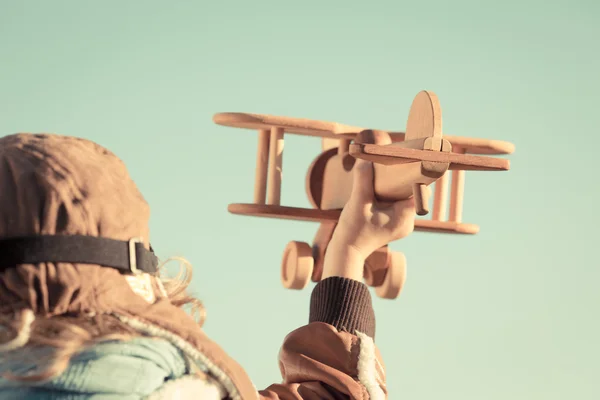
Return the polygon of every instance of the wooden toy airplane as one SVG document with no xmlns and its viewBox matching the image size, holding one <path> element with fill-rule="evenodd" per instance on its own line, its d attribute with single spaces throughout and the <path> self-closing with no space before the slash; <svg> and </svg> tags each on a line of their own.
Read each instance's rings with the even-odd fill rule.
<svg viewBox="0 0 600 400">
<path fill-rule="evenodd" d="M 311 246 L 303 242 L 291 241 L 285 249 L 281 269 L 282 284 L 288 289 L 303 289 L 310 280 L 317 282 L 321 279 L 324 255 L 341 212 L 350 195 L 352 187 L 352 169 L 356 157 L 374 162 L 374 188 L 378 201 L 390 202 L 414 196 L 418 215 L 429 214 L 427 185 L 435 184 L 432 218 L 428 220 L 416 219 L 415 231 L 462 234 L 477 234 L 479 226 L 462 222 L 465 170 L 490 171 L 509 170 L 509 161 L 489 155 L 512 154 L 515 145 L 500 141 L 442 135 L 441 109 L 436 94 L 424 90 L 415 97 L 411 107 L 405 133 L 371 130 L 335 123 L 294 118 L 242 113 L 218 113 L 212 119 L 218 125 L 258 130 L 258 146 L 255 177 L 254 203 L 250 204 L 229 204 L 228 211 L 235 214 L 273 218 L 319 222 L 320 226 Z M 284 133 L 322 137 L 322 151 L 310 165 L 306 178 L 306 190 L 312 209 L 280 205 Z M 392 299 L 399 295 L 406 277 L 406 259 L 402 253 L 391 251 L 386 245 L 367 258 L 364 273 L 365 283 L 375 288 L 377 296 Z M 448 220 L 446 216 L 448 181 L 451 174 L 451 189 Z"/>
</svg>

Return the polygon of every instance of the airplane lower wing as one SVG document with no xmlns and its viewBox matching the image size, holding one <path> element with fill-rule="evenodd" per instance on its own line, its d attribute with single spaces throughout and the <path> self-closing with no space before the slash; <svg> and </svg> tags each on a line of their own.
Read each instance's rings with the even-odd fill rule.
<svg viewBox="0 0 600 400">
<path fill-rule="evenodd" d="M 340 216 L 341 210 L 325 210 L 273 205 L 233 203 L 228 205 L 228 211 L 233 214 L 266 218 L 270 218 L 322 223 L 327 222 L 337 222 Z M 479 233 L 479 226 L 472 224 L 448 221 L 441 221 L 422 219 L 417 219 L 415 222 L 415 231 L 438 233 L 461 234 L 470 235 Z"/>
</svg>

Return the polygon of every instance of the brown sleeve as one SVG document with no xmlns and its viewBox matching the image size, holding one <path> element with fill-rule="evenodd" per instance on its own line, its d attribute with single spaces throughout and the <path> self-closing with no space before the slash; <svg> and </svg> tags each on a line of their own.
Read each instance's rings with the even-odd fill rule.
<svg viewBox="0 0 600 400">
<path fill-rule="evenodd" d="M 382 400 L 387 399 L 387 390 L 385 386 L 385 370 L 379 353 L 374 344 L 375 320 L 371 297 L 368 288 L 362 282 L 332 276 L 318 283 L 312 292 L 309 324 L 290 333 L 285 339 L 279 355 L 279 364 L 283 379 L 282 384 L 274 384 L 259 393 L 261 399 L 267 400 L 334 399 L 367 399 Z"/>
</svg>

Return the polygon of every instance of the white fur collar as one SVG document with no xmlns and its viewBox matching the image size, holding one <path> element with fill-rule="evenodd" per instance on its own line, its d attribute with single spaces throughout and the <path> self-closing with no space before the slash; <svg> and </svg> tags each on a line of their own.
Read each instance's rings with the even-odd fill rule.
<svg viewBox="0 0 600 400">
<path fill-rule="evenodd" d="M 210 381 L 204 380 L 194 376 L 186 376 L 181 378 L 166 382 L 163 386 L 146 398 L 145 400 L 196 400 L 200 399 L 205 400 L 220 400 L 228 397 L 224 390 Z"/>
</svg>

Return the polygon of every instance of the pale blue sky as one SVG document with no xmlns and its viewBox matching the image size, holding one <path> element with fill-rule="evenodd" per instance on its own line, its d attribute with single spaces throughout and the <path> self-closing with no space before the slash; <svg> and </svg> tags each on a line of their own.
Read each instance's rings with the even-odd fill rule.
<svg viewBox="0 0 600 400">
<path fill-rule="evenodd" d="M 236 217 L 226 213 L 227 203 L 252 201 L 255 133 L 214 126 L 211 115 L 223 111 L 245 111 L 330 120 L 384 129 L 403 129 L 412 98 L 422 88 L 438 93 L 444 112 L 444 129 L 447 134 L 510 140 L 517 146 L 509 173 L 468 173 L 464 219 L 481 225 L 481 233 L 473 238 L 417 234 L 392 246 L 408 255 L 410 276 L 398 301 L 375 300 L 378 322 L 377 342 L 386 360 L 391 398 L 413 400 L 600 399 L 599 263 L 597 254 L 600 190 L 598 173 L 597 93 L 600 89 L 600 7 L 596 1 L 430 1 L 426 2 L 286 1 L 13 1 L 0 1 L 0 135 L 21 131 L 54 132 L 90 138 L 110 148 L 124 159 L 152 207 L 153 244 L 161 256 L 184 255 L 196 266 L 193 289 L 208 306 L 207 332 L 246 368 L 259 388 L 280 380 L 276 357 L 284 335 L 307 321 L 310 290 L 295 292 L 280 288 L 279 269 L 282 252 L 288 240 L 312 241 L 316 224 Z M 304 173 L 321 145 L 315 138 L 290 137 L 286 144 L 282 201 L 290 205 L 308 206 L 304 190 Z"/>
</svg>

